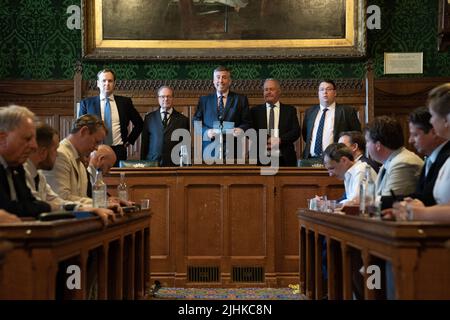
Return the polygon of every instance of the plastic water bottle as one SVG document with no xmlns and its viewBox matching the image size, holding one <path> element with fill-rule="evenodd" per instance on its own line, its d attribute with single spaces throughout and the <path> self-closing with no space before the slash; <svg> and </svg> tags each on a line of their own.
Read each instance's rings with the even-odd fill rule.
<svg viewBox="0 0 450 320">
<path fill-rule="evenodd" d="M 359 196 L 360 206 L 359 210 L 361 215 L 365 216 L 369 216 L 372 211 L 376 210 L 375 206 L 376 192 L 375 183 L 372 178 L 371 171 L 371 167 L 366 164 L 365 173 L 364 178 L 361 180 L 359 190 Z"/>
<path fill-rule="evenodd" d="M 99 168 L 96 172 L 96 177 L 94 185 L 92 187 L 93 203 L 93 207 L 96 208 L 107 208 L 107 187 L 103 180 L 102 173 L 102 172 Z"/>
<path fill-rule="evenodd" d="M 118 186 L 117 185 L 117 190 L 118 196 L 121 201 L 128 201 L 128 187 L 125 181 L 125 172 L 121 172 L 120 175 L 120 182 Z"/>
</svg>

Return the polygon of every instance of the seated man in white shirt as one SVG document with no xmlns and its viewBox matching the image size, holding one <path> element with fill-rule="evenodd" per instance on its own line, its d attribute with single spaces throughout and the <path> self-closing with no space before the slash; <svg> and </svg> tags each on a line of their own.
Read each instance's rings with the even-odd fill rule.
<svg viewBox="0 0 450 320">
<path fill-rule="evenodd" d="M 354 161 L 352 150 L 343 143 L 332 143 L 325 149 L 323 159 L 325 168 L 328 170 L 330 176 L 334 176 L 340 180 L 344 180 L 346 199 L 341 200 L 340 203 L 344 204 L 352 202 L 359 202 L 359 186 L 365 175 L 367 164 L 360 161 Z M 376 181 L 377 175 L 375 171 L 370 167 L 370 173 L 373 181 Z"/>
<path fill-rule="evenodd" d="M 56 161 L 57 151 L 59 144 L 59 139 L 57 131 L 48 125 L 42 123 L 36 126 L 36 138 L 38 147 L 36 151 L 32 153 L 27 161 L 24 165 L 27 184 L 34 197 L 50 204 L 52 211 L 61 210 L 66 205 L 74 205 L 78 211 L 92 211 L 100 217 L 106 225 L 109 217 L 114 220 L 114 214 L 112 210 L 103 208 L 93 208 L 90 206 L 83 206 L 80 202 L 72 201 L 67 201 L 58 196 L 47 182 L 46 177 L 42 174 L 41 170 L 52 170 Z"/>
</svg>

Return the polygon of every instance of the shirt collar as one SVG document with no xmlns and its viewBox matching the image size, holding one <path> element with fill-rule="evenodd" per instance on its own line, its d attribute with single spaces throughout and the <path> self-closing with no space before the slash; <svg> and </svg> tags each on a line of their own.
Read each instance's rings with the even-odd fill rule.
<svg viewBox="0 0 450 320">
<path fill-rule="evenodd" d="M 32 178 L 35 178 L 38 174 L 38 173 L 37 169 L 33 162 L 29 159 L 26 160 L 25 166 L 27 167 L 28 171 Z"/>
<path fill-rule="evenodd" d="M 280 108 L 280 102 L 278 101 L 274 104 L 273 104 L 275 107 L 276 108 Z M 270 105 L 272 104 L 267 103 L 266 104 L 266 108 L 270 108 Z"/>
<path fill-rule="evenodd" d="M 400 153 L 403 151 L 404 147 L 402 147 L 392 152 L 385 162 L 384 161 L 383 165 L 387 171 L 387 167 L 388 168 L 390 163 L 393 159 L 394 158 Z"/>
<path fill-rule="evenodd" d="M 101 101 L 105 101 L 106 100 L 106 96 L 100 95 L 100 99 Z M 110 102 L 111 101 L 114 101 L 114 96 L 112 93 L 109 97 Z"/>
<path fill-rule="evenodd" d="M 221 98 L 219 97 L 221 96 L 226 99 L 229 93 L 229 89 L 228 91 L 222 94 L 216 91 L 217 98 Z"/>
<path fill-rule="evenodd" d="M 334 101 L 332 104 L 327 107 L 326 107 L 322 105 L 320 105 L 320 110 L 322 111 L 326 108 L 330 110 L 333 109 L 335 109 L 336 105 L 336 104 Z"/>
<path fill-rule="evenodd" d="M 0 158 L 0 164 L 3 165 L 3 166 L 6 170 L 8 167 L 8 165 L 5 160 L 1 155 Z"/>
<path fill-rule="evenodd" d="M 435 162 L 437 157 L 444 146 L 448 141 L 446 141 L 437 147 L 437 149 L 436 147 L 428 158 L 433 164 Z"/>
<path fill-rule="evenodd" d="M 172 107 L 168 110 L 166 110 L 166 111 L 161 108 L 160 109 L 161 116 L 164 112 L 167 112 L 169 116 L 171 115 L 173 111 L 173 107 Z"/>
</svg>

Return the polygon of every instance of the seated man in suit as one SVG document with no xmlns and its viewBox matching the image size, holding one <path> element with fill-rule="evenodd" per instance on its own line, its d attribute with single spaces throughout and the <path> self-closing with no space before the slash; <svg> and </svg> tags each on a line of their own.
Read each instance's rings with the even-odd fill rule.
<svg viewBox="0 0 450 320">
<path fill-rule="evenodd" d="M 56 211 L 67 208 L 67 206 L 71 206 L 77 211 L 92 211 L 101 218 L 104 224 L 108 224 L 108 218 L 115 219 L 113 211 L 105 208 L 93 208 L 89 206 L 84 206 L 79 202 L 67 201 L 63 199 L 56 194 L 48 183 L 45 176 L 41 170 L 52 170 L 56 162 L 57 150 L 59 146 L 59 137 L 57 131 L 47 124 L 39 123 L 36 128 L 37 150 L 31 154 L 24 166 L 26 173 L 27 184 L 33 195 L 38 199 L 50 203 L 52 211 Z"/>
<path fill-rule="evenodd" d="M 101 92 L 99 96 L 87 98 L 81 101 L 78 117 L 87 114 L 92 114 L 103 120 L 108 131 L 104 144 L 111 145 L 116 154 L 117 160 L 114 166 L 118 166 L 120 160 L 127 160 L 127 147 L 134 144 L 142 131 L 143 121 L 140 115 L 134 106 L 130 98 L 116 95 L 114 95 L 115 83 L 116 79 L 115 74 L 111 69 L 104 69 L 97 73 L 97 86 Z M 130 122 L 133 126 L 132 132 L 127 132 Z"/>
<path fill-rule="evenodd" d="M 102 120 L 100 120 L 94 115 L 87 114 L 76 119 L 70 132 L 69 136 L 61 141 L 57 151 L 57 156 L 55 165 L 53 169 L 44 173 L 48 182 L 59 196 L 63 199 L 69 201 L 76 201 L 86 205 L 92 205 L 92 199 L 87 196 L 88 180 L 86 169 L 82 161 L 83 157 L 87 156 L 101 144 L 107 134 L 107 130 Z"/>
<path fill-rule="evenodd" d="M 373 160 L 365 155 L 366 151 L 366 142 L 363 134 L 359 131 L 345 131 L 340 133 L 338 142 L 344 144 L 352 150 L 355 161 L 361 161 L 366 163 L 370 165 L 377 174 L 381 165 L 381 164 Z"/>
<path fill-rule="evenodd" d="M 219 155 L 213 150 L 209 153 L 204 151 L 214 139 L 218 139 L 218 130 L 214 130 L 214 122 L 232 122 L 234 126 L 232 133 L 234 137 L 241 136 L 251 125 L 248 101 L 247 97 L 230 91 L 231 79 L 231 72 L 227 67 L 219 66 L 213 71 L 213 82 L 216 89 L 216 93 L 200 97 L 193 119 L 195 129 L 195 121 L 200 121 L 202 124 L 202 138 L 204 138 L 205 132 L 209 140 L 203 141 L 202 146 L 203 154 L 203 158 L 217 158 Z M 236 150 L 228 150 L 227 158 L 240 158 Z M 235 139 L 235 147 L 237 147 L 237 139 Z M 223 149 L 226 150 L 226 144 Z M 234 157 L 230 157 L 231 153 Z M 195 132 L 196 136 L 199 133 Z"/>
<path fill-rule="evenodd" d="M 268 131 L 268 138 L 267 145 L 261 146 L 258 141 L 257 148 L 263 148 L 270 151 L 272 147 L 278 147 L 279 151 L 279 166 L 297 166 L 297 158 L 294 145 L 295 141 L 300 137 L 300 128 L 295 107 L 280 103 L 281 90 L 280 83 L 274 79 L 267 79 L 264 83 L 264 97 L 265 103 L 254 107 L 250 109 L 253 128 L 257 131 L 263 129 Z M 260 163 L 259 158 L 259 151 L 258 154 L 258 163 Z"/>
<path fill-rule="evenodd" d="M 450 155 L 450 142 L 444 138 L 437 135 L 435 130 L 430 122 L 431 115 L 426 107 L 421 107 L 414 110 L 409 116 L 409 131 L 410 135 L 409 140 L 420 154 L 424 154 L 426 157 L 425 165 L 423 166 L 415 192 L 407 196 L 418 199 L 426 206 L 432 206 L 436 204 L 436 200 L 433 195 L 434 187 L 440 170 Z M 393 203 L 392 197 L 383 197 L 384 202 L 389 201 Z M 388 211 L 383 213 L 388 213 Z"/>
<path fill-rule="evenodd" d="M 26 183 L 25 172 L 23 164 L 34 150 L 38 147 L 36 143 L 35 116 L 31 111 L 24 107 L 16 106 L 0 107 L 0 209 L 3 209 L 2 214 L 3 218 L 7 217 L 9 221 L 13 218 L 7 213 L 16 215 L 20 217 L 35 217 L 41 213 L 46 212 L 51 210 L 50 205 L 45 202 L 37 200 L 32 194 Z"/>
<path fill-rule="evenodd" d="M 376 192 L 378 196 L 390 196 L 392 191 L 397 195 L 407 195 L 411 193 L 415 190 L 420 174 L 424 162 L 415 154 L 404 147 L 404 138 L 402 129 L 398 121 L 387 116 L 379 116 L 369 123 L 365 129 L 366 147 L 370 155 L 373 159 L 382 163 L 384 165 L 380 169 L 376 183 Z M 386 203 L 382 201 L 383 208 L 386 208 Z"/>
<path fill-rule="evenodd" d="M 334 142 L 338 142 L 340 132 L 345 131 L 361 131 L 361 125 L 355 109 L 349 106 L 336 104 L 336 86 L 333 80 L 325 80 L 319 83 L 318 95 L 320 104 L 313 106 L 306 110 L 302 128 L 302 135 L 305 142 L 305 146 L 303 154 L 303 158 L 319 158 L 327 146 Z"/>
<path fill-rule="evenodd" d="M 141 146 L 141 160 L 156 161 L 161 166 L 174 166 L 178 165 L 178 158 L 176 162 L 172 161 L 171 156 L 172 149 L 180 142 L 179 140 L 173 141 L 171 139 L 172 133 L 177 129 L 184 129 L 189 132 L 189 119 L 181 113 L 177 111 L 172 107 L 173 101 L 173 89 L 168 86 L 163 86 L 158 89 L 157 95 L 160 107 L 159 109 L 145 115 Z"/>
</svg>

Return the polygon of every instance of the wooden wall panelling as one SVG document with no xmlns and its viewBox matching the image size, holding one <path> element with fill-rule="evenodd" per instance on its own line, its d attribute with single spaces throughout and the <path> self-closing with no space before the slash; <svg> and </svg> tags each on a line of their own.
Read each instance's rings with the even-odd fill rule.
<svg viewBox="0 0 450 320">
<path fill-rule="evenodd" d="M 393 78 L 389 79 L 381 79 L 375 80 L 374 88 L 375 106 L 375 116 L 385 115 L 394 117 L 400 121 L 405 139 L 405 145 L 411 150 L 416 152 L 413 146 L 408 143 L 409 134 L 408 121 L 409 113 L 418 107 L 425 106 L 427 98 L 428 92 L 435 87 L 444 83 L 450 82 L 450 78 L 436 78 L 408 79 Z"/>
</svg>

